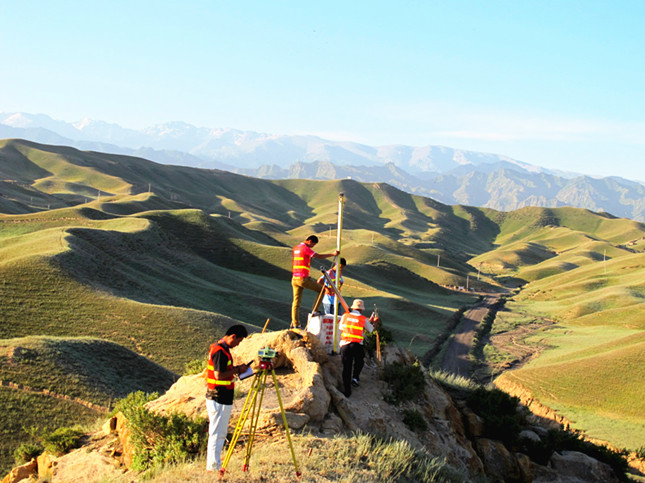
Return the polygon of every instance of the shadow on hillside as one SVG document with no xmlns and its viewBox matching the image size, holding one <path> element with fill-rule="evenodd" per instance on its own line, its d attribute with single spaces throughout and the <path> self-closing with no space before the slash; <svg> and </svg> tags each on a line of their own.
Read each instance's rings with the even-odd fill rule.
<svg viewBox="0 0 645 483">
<path fill-rule="evenodd" d="M 205 244 L 191 244 L 189 240 L 175 237 L 155 226 L 143 232 L 127 233 L 77 228 L 69 230 L 66 240 L 71 249 L 55 257 L 60 267 L 78 281 L 116 296 L 142 303 L 183 307 L 209 311 L 262 325 L 267 317 L 287 321 L 290 313 L 290 272 L 273 265 L 231 243 L 225 243 L 221 240 L 210 248 Z M 284 299 L 284 304 L 276 303 L 277 298 Z M 284 297 L 277 296 L 284 292 Z"/>
</svg>

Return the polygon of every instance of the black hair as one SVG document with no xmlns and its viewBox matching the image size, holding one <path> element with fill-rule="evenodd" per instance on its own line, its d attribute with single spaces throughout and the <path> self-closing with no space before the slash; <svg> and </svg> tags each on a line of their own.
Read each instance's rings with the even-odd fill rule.
<svg viewBox="0 0 645 483">
<path fill-rule="evenodd" d="M 248 336 L 248 334 L 247 329 L 242 325 L 238 324 L 232 326 L 227 330 L 225 335 L 227 336 L 231 335 L 235 335 L 239 338 L 244 338 Z"/>
<path fill-rule="evenodd" d="M 317 244 L 319 241 L 318 237 L 315 235 L 311 235 L 305 240 L 308 241 L 312 241 Z"/>
<path fill-rule="evenodd" d="M 345 258 L 341 258 L 340 261 L 340 265 L 344 265 L 343 266 L 347 265 L 346 260 Z"/>
</svg>

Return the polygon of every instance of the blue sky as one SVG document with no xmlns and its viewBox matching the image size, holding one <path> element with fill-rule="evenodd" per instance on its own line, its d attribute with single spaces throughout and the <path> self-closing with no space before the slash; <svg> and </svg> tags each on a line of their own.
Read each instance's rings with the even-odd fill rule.
<svg viewBox="0 0 645 483">
<path fill-rule="evenodd" d="M 18 1 L 0 0 L 0 112 L 44 113 L 63 121 L 76 121 L 86 117 L 136 128 L 177 120 L 214 128 L 226 127 L 279 134 L 314 134 L 337 140 L 348 140 L 370 144 L 440 145 L 502 154 L 543 167 L 645 180 L 645 1 L 401 1 L 393 2 L 215 1 Z"/>
</svg>

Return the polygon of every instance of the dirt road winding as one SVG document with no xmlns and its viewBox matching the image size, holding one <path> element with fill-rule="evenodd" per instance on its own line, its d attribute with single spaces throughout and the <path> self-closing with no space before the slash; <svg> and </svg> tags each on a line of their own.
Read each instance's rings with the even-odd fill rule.
<svg viewBox="0 0 645 483">
<path fill-rule="evenodd" d="M 480 302 L 464 313 L 461 320 L 452 337 L 442 361 L 442 369 L 446 372 L 466 377 L 470 376 L 471 367 L 469 353 L 473 343 L 475 332 L 478 326 L 487 314 L 491 305 L 492 305 L 499 299 L 499 295 L 487 296 Z"/>
</svg>

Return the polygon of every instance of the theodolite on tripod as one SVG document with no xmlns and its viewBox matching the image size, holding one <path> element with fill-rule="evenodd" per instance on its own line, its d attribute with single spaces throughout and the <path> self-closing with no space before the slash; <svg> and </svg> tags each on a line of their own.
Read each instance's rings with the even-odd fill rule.
<svg viewBox="0 0 645 483">
<path fill-rule="evenodd" d="M 243 472 L 248 469 L 260 413 L 266 382 L 267 375 L 270 371 L 277 397 L 287 438 L 297 477 L 301 476 L 296 459 L 285 412 L 283 406 L 276 375 L 274 369 L 272 360 L 277 356 L 277 351 L 268 347 L 259 350 L 258 354 L 260 358 L 259 366 L 246 399 L 232 437 L 224 460 L 220 472 L 224 473 L 245 424 L 248 419 L 250 423 L 248 434 L 248 439 L 243 468 Z"/>
</svg>

